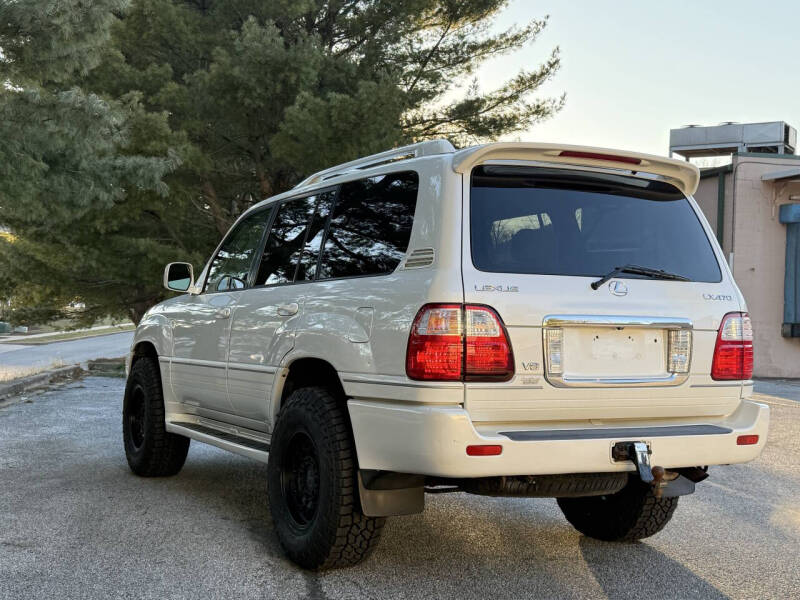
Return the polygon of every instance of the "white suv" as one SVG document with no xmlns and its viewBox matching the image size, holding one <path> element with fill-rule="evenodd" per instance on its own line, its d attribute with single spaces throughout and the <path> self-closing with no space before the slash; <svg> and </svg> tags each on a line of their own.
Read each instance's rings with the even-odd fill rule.
<svg viewBox="0 0 800 600">
<path fill-rule="evenodd" d="M 637 540 L 662 530 L 682 496 L 707 476 L 707 466 L 751 461 L 761 453 L 767 436 L 769 407 L 752 401 L 752 332 L 745 305 L 710 227 L 691 197 L 698 183 L 698 170 L 688 163 L 637 153 L 548 144 L 496 143 L 456 151 L 447 141 L 429 141 L 371 156 L 317 173 L 290 191 L 257 204 L 240 217 L 197 278 L 186 262 L 167 265 L 164 284 L 184 294 L 152 307 L 138 326 L 130 355 L 123 417 L 125 450 L 133 472 L 147 476 L 173 475 L 182 468 L 191 438 L 267 462 L 269 502 L 277 534 L 289 557 L 304 567 L 316 569 L 357 564 L 375 547 L 386 516 L 416 513 L 424 508 L 424 492 L 460 491 L 493 496 L 556 497 L 568 521 L 583 534 L 603 540 Z"/>
</svg>

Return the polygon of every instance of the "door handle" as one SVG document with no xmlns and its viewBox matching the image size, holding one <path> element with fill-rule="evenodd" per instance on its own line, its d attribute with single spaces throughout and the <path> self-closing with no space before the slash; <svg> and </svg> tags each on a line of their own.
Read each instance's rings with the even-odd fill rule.
<svg viewBox="0 0 800 600">
<path fill-rule="evenodd" d="M 290 304 L 278 305 L 277 310 L 278 315 L 283 316 L 291 316 L 296 314 L 299 310 L 299 305 L 296 303 L 288 303 Z"/>
<path fill-rule="evenodd" d="M 218 319 L 226 319 L 230 317 L 231 315 L 231 308 L 229 307 L 225 307 L 220 309 L 215 312 L 215 317 Z"/>
</svg>

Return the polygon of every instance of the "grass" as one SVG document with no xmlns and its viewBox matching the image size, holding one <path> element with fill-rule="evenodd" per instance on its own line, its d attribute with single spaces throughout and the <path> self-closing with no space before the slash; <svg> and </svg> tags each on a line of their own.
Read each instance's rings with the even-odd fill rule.
<svg viewBox="0 0 800 600">
<path fill-rule="evenodd" d="M 59 359 L 52 361 L 49 365 L 45 365 L 33 367 L 10 367 L 0 366 L 0 383 L 4 383 L 43 372 L 62 367 L 67 365 L 62 360 Z"/>
<path fill-rule="evenodd" d="M 132 324 L 127 324 L 123 325 L 118 325 L 101 330 L 75 331 L 69 331 L 33 338 L 26 338 L 22 336 L 11 337 L 0 343 L 6 343 L 24 345 L 39 345 L 46 344 L 58 341 L 64 341 L 94 337 L 113 334 L 128 331 L 133 331 L 136 327 Z"/>
</svg>

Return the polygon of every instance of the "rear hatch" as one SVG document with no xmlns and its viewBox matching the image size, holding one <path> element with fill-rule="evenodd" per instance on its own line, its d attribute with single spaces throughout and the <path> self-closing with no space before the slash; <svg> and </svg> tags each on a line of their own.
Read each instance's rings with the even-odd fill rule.
<svg viewBox="0 0 800 600">
<path fill-rule="evenodd" d="M 467 383 L 466 407 L 474 421 L 491 422 L 651 420 L 723 415 L 732 412 L 739 403 L 741 382 L 717 382 L 709 378 L 717 330 L 725 313 L 740 310 L 738 295 L 726 269 L 721 267 L 718 248 L 709 239 L 707 225 L 691 201 L 678 188 L 656 177 L 553 166 L 526 166 L 519 164 L 479 164 L 466 177 L 463 269 L 465 302 L 488 305 L 496 309 L 506 325 L 514 352 L 515 377 L 507 383 Z M 616 269 L 627 266 L 631 272 L 622 271 L 602 280 Z M 663 273 L 641 273 L 639 267 L 656 270 Z"/>
</svg>

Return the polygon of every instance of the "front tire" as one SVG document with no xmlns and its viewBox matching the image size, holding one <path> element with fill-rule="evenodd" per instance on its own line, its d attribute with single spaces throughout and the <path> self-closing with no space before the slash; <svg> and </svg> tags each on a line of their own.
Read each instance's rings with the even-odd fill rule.
<svg viewBox="0 0 800 600">
<path fill-rule="evenodd" d="M 268 465 L 268 498 L 274 525 L 280 543 L 291 560 L 306 569 L 317 570 L 355 565 L 371 554 L 378 542 L 386 518 L 370 518 L 361 513 L 357 482 L 357 459 L 348 420 L 344 409 L 329 391 L 323 388 L 301 388 L 292 393 L 281 410 L 271 441 Z"/>
<path fill-rule="evenodd" d="M 670 520 L 678 504 L 678 497 L 662 498 L 655 498 L 652 486 L 643 482 L 637 476 L 629 475 L 629 480 L 626 486 L 615 494 L 599 496 L 557 499 L 558 504 L 566 518 L 577 530 L 586 536 L 605 541 L 633 542 L 651 536 L 662 530 Z"/>
<path fill-rule="evenodd" d="M 123 407 L 123 437 L 126 457 L 131 470 L 137 475 L 147 477 L 172 476 L 181 470 L 186 458 L 190 442 L 189 438 L 167 432 L 165 425 L 165 413 L 161 379 L 157 361 L 149 357 L 140 357 L 133 365 L 127 381 Z"/>
</svg>

